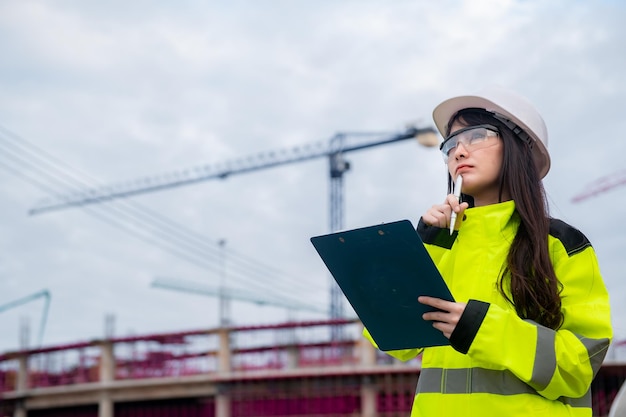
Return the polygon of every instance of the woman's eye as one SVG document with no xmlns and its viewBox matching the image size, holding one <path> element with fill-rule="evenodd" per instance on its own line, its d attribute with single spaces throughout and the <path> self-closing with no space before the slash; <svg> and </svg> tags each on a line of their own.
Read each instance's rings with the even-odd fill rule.
<svg viewBox="0 0 626 417">
<path fill-rule="evenodd" d="M 477 143 L 485 139 L 486 138 L 486 134 L 482 133 L 473 133 L 471 137 L 470 138 L 470 143 Z"/>
</svg>

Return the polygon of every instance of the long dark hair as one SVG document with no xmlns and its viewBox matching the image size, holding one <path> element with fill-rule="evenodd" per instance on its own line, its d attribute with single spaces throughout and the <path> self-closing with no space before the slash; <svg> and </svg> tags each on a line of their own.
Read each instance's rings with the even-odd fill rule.
<svg viewBox="0 0 626 417">
<path fill-rule="evenodd" d="M 484 124 L 490 124 L 498 128 L 503 144 L 503 161 L 499 177 L 499 200 L 501 201 L 505 190 L 515 203 L 515 209 L 520 219 L 518 230 L 509 250 L 506 264 L 503 268 L 498 284 L 500 292 L 515 308 L 518 315 L 522 318 L 532 320 L 540 324 L 553 329 L 559 328 L 563 322 L 560 293 L 562 287 L 556 276 L 549 254 L 548 240 L 550 221 L 544 188 L 533 160 L 531 148 L 491 114 L 481 109 L 467 109 L 459 112 L 449 121 L 448 135 L 452 125 L 456 121 L 465 126 Z M 448 192 L 452 191 L 452 177 L 448 177 Z"/>
</svg>

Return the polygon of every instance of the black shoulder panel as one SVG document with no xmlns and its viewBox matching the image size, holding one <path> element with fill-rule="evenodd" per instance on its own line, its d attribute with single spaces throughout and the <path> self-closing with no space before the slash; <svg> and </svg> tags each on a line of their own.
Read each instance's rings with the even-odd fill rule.
<svg viewBox="0 0 626 417">
<path fill-rule="evenodd" d="M 571 256 L 583 250 L 589 246 L 591 246 L 591 244 L 585 235 L 577 229 L 570 225 L 558 219 L 550 219 L 550 227 L 549 231 L 550 235 L 561 241 L 568 255 Z"/>
<path fill-rule="evenodd" d="M 417 227 L 417 231 L 424 243 L 433 245 L 448 249 L 452 249 L 451 248 L 459 231 L 454 231 L 452 235 L 449 235 L 449 229 L 426 225 L 420 217 L 420 219 Z"/>
</svg>

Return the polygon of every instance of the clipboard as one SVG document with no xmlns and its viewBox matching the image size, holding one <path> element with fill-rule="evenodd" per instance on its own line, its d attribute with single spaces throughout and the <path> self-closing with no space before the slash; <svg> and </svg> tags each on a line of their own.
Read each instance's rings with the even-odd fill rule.
<svg viewBox="0 0 626 417">
<path fill-rule="evenodd" d="M 427 295 L 454 302 L 453 297 L 415 229 L 408 219 L 323 235 L 309 238 L 311 242 L 352 307 L 378 346 L 382 351 L 449 345 L 449 340 L 428 321 L 421 319 L 424 313 L 435 309 L 417 302 L 418 295 Z"/>
</svg>

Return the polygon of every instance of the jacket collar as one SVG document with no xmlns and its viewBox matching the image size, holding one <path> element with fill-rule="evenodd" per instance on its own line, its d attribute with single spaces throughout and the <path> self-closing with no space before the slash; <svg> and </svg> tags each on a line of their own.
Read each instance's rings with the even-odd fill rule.
<svg viewBox="0 0 626 417">
<path fill-rule="evenodd" d="M 477 234 L 485 236 L 493 236 L 502 235 L 502 237 L 513 237 L 516 233 L 519 222 L 519 217 L 515 210 L 515 202 L 511 200 L 505 202 L 483 206 L 470 208 L 464 212 L 464 218 L 462 226 L 459 230 L 459 237 Z"/>
</svg>

